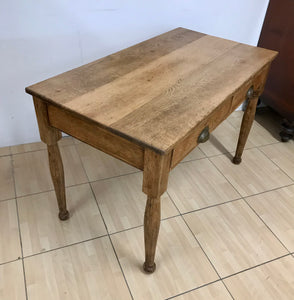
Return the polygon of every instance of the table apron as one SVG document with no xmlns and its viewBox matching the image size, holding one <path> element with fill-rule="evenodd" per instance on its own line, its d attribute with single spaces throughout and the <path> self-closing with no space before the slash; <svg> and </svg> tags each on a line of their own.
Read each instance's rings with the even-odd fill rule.
<svg viewBox="0 0 294 300">
<path fill-rule="evenodd" d="M 125 162 L 143 171 L 144 163 L 144 148 L 132 142 L 114 134 L 104 129 L 89 121 L 80 118 L 76 115 L 54 105 L 48 104 L 48 116 L 50 125 L 100 150 Z"/>
</svg>

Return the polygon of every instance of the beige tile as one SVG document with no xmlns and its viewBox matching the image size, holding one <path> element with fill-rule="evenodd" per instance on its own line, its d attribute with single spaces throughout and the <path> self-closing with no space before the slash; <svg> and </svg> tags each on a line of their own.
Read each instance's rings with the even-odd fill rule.
<svg viewBox="0 0 294 300">
<path fill-rule="evenodd" d="M 269 227 L 277 236 L 286 247 L 292 252 L 294 252 L 294 189 L 294 185 L 258 195 L 247 198 L 248 202 L 263 220 Z"/>
<path fill-rule="evenodd" d="M 62 137 L 62 139 L 58 141 L 59 146 L 64 146 L 73 145 L 74 141 L 74 139 L 70 136 L 66 136 Z"/>
<path fill-rule="evenodd" d="M 24 282 L 24 278 L 22 264 L 21 260 L 9 263 L 8 264 L 0 265 L 0 300 L 25 300 L 26 298 Z"/>
<path fill-rule="evenodd" d="M 46 149 L 46 144 L 40 141 L 41 142 L 37 142 L 31 143 L 23 144 L 12 146 L 11 147 L 11 153 L 14 154 L 22 153 L 27 152 L 41 150 Z"/>
<path fill-rule="evenodd" d="M 280 140 L 275 133 L 273 134 L 271 129 L 267 128 L 267 125 L 263 125 L 259 123 L 256 121 L 254 121 L 251 128 L 246 146 L 248 148 L 251 146 L 261 146 L 281 141 Z M 234 117 L 228 118 L 229 123 L 233 125 L 237 130 L 239 132 L 241 125 L 243 115 L 243 111 L 241 116 Z"/>
<path fill-rule="evenodd" d="M 185 219 L 206 253 L 222 278 L 224 277 L 283 255 L 287 253 L 285 249 L 270 231 L 243 200 L 237 200 L 237 201 L 191 213 L 184 216 Z"/>
<path fill-rule="evenodd" d="M 294 257 L 289 256 L 277 260 L 239 274 L 229 278 L 225 279 L 225 283 L 229 289 L 234 298 L 240 300 L 281 300 L 292 300 L 294 293 Z"/>
<path fill-rule="evenodd" d="M 225 120 L 213 131 L 211 135 L 209 140 L 205 143 L 199 145 L 198 147 L 202 150 L 204 154 L 208 156 L 208 157 L 224 153 L 235 151 L 239 135 L 239 129 L 237 129 L 229 123 L 229 122 Z M 246 148 L 255 146 L 249 141 L 247 141 Z"/>
<path fill-rule="evenodd" d="M 218 277 L 200 247 L 180 216 L 162 221 L 159 236 L 156 255 L 157 270 L 151 274 L 147 274 L 142 271 L 142 264 L 144 260 L 144 252 L 143 231 L 142 227 L 115 234 L 111 236 L 114 246 L 130 288 L 134 299 L 164 299 L 213 281 L 217 280 Z"/>
<path fill-rule="evenodd" d="M 27 289 L 28 287 L 28 298 L 31 300 L 49 300 L 98 299 L 121 299 L 126 300 L 131 299 L 128 289 L 108 237 L 103 237 L 98 239 L 75 245 L 49 252 L 27 258 L 24 260 L 25 266 Z"/>
<path fill-rule="evenodd" d="M 261 151 L 274 162 L 289 176 L 294 180 L 294 141 L 290 141 L 286 143 L 281 143 L 265 146 L 260 148 Z"/>
<path fill-rule="evenodd" d="M 176 300 L 232 300 L 232 299 L 229 293 L 226 289 L 222 282 L 217 282 L 198 289 L 184 294 L 180 296 L 173 298 Z"/>
<path fill-rule="evenodd" d="M 194 160 L 198 160 L 199 159 L 204 158 L 206 157 L 202 151 L 201 151 L 199 147 L 197 147 L 189 153 L 182 161 L 183 162 Z"/>
<path fill-rule="evenodd" d="M 81 141 L 75 138 L 73 138 L 74 142 L 74 144 L 78 144 L 83 143 Z"/>
<path fill-rule="evenodd" d="M 178 165 L 171 173 L 169 179 L 168 192 L 171 197 L 181 212 L 183 213 L 235 199 L 240 198 L 240 196 L 225 178 L 208 159 L 203 159 L 189 162 Z"/>
<path fill-rule="evenodd" d="M 90 181 L 94 181 L 97 180 L 136 172 L 139 170 L 135 168 L 96 149 L 84 143 L 77 144 L 78 151 Z"/>
<path fill-rule="evenodd" d="M 34 151 L 43 150 L 47 148 L 46 144 L 41 141 L 39 142 L 38 142 L 23 144 L 12 146 L 11 147 L 11 153 L 14 154 L 22 153 L 27 152 Z M 73 143 L 73 139 L 70 137 L 63 137 L 62 139 L 58 141 L 59 146 L 63 146 L 72 145 Z"/>
<path fill-rule="evenodd" d="M 107 226 L 109 233 L 113 233 L 119 231 L 138 226 L 143 225 L 145 207 L 147 196 L 142 191 L 142 183 L 143 177 L 141 172 L 120 177 L 99 181 L 92 183 L 93 189 L 102 214 Z M 176 208 L 166 193 L 161 196 L 162 211 L 161 217 L 165 218 L 177 215 L 179 214 Z"/>
<path fill-rule="evenodd" d="M 20 224 L 24 256 L 30 255 L 53 249 L 106 234 L 106 230 L 89 184 L 83 184 L 66 189 L 68 208 L 70 215 L 70 219 L 66 221 L 60 221 L 58 218 L 58 211 L 55 193 L 52 191 L 19 198 L 18 203 Z"/>
<path fill-rule="evenodd" d="M 10 155 L 10 147 L 1 147 L 0 150 L 0 156 L 3 156 Z"/>
<path fill-rule="evenodd" d="M 16 203 L 14 199 L 12 200 L 8 200 L 0 202 L 0 263 L 2 263 L 18 259 L 21 255 L 21 250 L 19 234 L 18 223 L 17 218 Z M 0 285 L 1 287 L 1 280 Z"/>
<path fill-rule="evenodd" d="M 48 160 L 47 150 L 37 151 L 13 155 L 15 178 L 16 190 L 17 196 L 22 196 L 34 193 L 37 193 L 45 191 L 52 190 L 53 186 L 50 174 Z M 87 182 L 87 178 L 77 152 L 74 145 L 60 148 L 61 154 L 63 162 L 65 175 L 65 182 L 66 186 L 84 183 Z"/>
<path fill-rule="evenodd" d="M 238 165 L 233 164 L 228 156 L 224 155 L 211 158 L 211 160 L 224 175 L 232 184 L 242 196 L 248 196 L 286 185 L 291 184 L 293 181 L 286 175 L 258 149 L 249 149 L 244 151 L 242 158 L 242 163 Z"/>
<path fill-rule="evenodd" d="M 0 157 L 0 200 L 10 199 L 15 197 L 14 183 L 13 176 L 12 165 L 11 158 L 10 156 L 6 156 L 4 157 Z"/>
</svg>

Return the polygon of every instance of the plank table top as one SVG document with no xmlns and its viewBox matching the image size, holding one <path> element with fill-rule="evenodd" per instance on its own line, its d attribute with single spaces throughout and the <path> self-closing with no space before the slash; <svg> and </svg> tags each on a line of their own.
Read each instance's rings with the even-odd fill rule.
<svg viewBox="0 0 294 300">
<path fill-rule="evenodd" d="M 30 94 L 94 122 L 99 126 L 142 146 L 151 148 L 161 153 L 167 153 L 178 143 L 186 137 L 205 119 L 218 109 L 225 100 L 230 98 L 240 86 L 249 81 L 257 72 L 274 59 L 276 52 L 269 50 L 251 46 L 181 28 L 173 30 L 111 55 L 28 87 L 26 91 Z"/>
<path fill-rule="evenodd" d="M 160 221 L 160 197 L 167 189 L 169 172 L 200 143 L 206 141 L 213 130 L 224 120 L 247 98 L 248 104 L 243 117 L 238 141 L 233 163 L 239 164 L 253 122 L 259 95 L 262 93 L 270 66 L 277 53 L 273 51 L 242 44 L 181 28 L 171 31 L 111 55 L 26 88 L 27 92 L 33 96 L 41 140 L 47 144 L 50 170 L 59 209 L 59 219 L 66 220 L 70 215 L 67 209 L 63 166 L 58 144 L 62 131 L 143 171 L 143 179 L 142 190 L 147 196 L 144 220 L 145 261 L 143 267 L 146 272 L 153 273 L 156 267 L 154 260 Z"/>
</svg>

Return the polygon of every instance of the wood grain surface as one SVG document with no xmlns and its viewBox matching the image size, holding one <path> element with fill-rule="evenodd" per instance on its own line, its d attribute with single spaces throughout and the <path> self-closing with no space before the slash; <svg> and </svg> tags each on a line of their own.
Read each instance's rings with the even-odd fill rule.
<svg viewBox="0 0 294 300">
<path fill-rule="evenodd" d="M 232 98 L 239 88 L 249 81 L 264 67 L 274 59 L 276 52 L 246 45 L 181 28 L 178 28 L 169 32 L 81 67 L 28 87 L 26 91 L 35 96 L 71 112 L 102 127 L 144 147 L 150 148 L 161 153 L 167 153 L 198 127 L 199 123 L 219 109 L 224 101 Z M 240 103 L 244 100 L 241 96 Z"/>
</svg>

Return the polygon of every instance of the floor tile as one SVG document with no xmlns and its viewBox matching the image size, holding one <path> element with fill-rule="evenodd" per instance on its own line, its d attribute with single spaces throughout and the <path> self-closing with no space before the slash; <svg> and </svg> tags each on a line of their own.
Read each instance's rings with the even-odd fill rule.
<svg viewBox="0 0 294 300">
<path fill-rule="evenodd" d="M 173 298 L 175 300 L 232 300 L 232 299 L 229 293 L 226 289 L 222 282 L 217 282 L 187 293 L 177 297 Z"/>
<path fill-rule="evenodd" d="M 290 178 L 261 152 L 257 149 L 249 149 L 244 151 L 242 158 L 242 163 L 238 165 L 233 164 L 228 156 L 224 155 L 211 158 L 211 160 L 242 196 L 248 196 L 290 184 L 293 182 Z"/>
<path fill-rule="evenodd" d="M 47 150 L 37 151 L 13 155 L 16 190 L 17 196 L 20 196 L 52 190 L 53 186 L 50 174 L 48 160 Z M 74 145 L 60 148 L 61 155 L 63 161 L 65 177 L 65 182 L 66 186 L 84 183 L 87 182 L 87 178 L 77 152 Z"/>
<path fill-rule="evenodd" d="M 294 257 L 288 256 L 247 271 L 226 279 L 224 281 L 234 298 L 240 300 L 278 300 L 276 299 L 285 300 L 292 300 L 294 293 Z"/>
<path fill-rule="evenodd" d="M 23 271 L 22 262 L 20 259 L 19 261 L 8 263 L 9 264 L 0 265 L 0 300 L 25 300 L 26 298 L 24 282 L 24 278 Z"/>
<path fill-rule="evenodd" d="M 11 153 L 14 154 L 22 153 L 27 152 L 34 151 L 43 150 L 47 148 L 46 144 L 41 141 L 39 142 L 38 142 L 23 144 L 12 146 L 11 147 Z M 73 144 L 73 139 L 70 137 L 63 137 L 62 139 L 58 141 L 59 146 L 64 146 Z"/>
<path fill-rule="evenodd" d="M 94 192 L 102 214 L 107 226 L 109 233 L 113 233 L 119 231 L 138 226 L 143 225 L 145 207 L 147 196 L 142 191 L 142 185 L 143 177 L 142 172 L 100 181 L 92 183 L 93 190 Z M 177 215 L 179 214 L 176 208 L 167 194 L 166 193 L 161 196 L 162 213 L 160 217 L 165 218 Z"/>
<path fill-rule="evenodd" d="M 135 168 L 94 148 L 88 145 L 83 143 L 76 144 L 76 146 L 89 179 L 91 181 L 122 175 L 136 172 L 139 170 Z"/>
<path fill-rule="evenodd" d="M 294 185 L 291 186 L 272 191 L 258 195 L 252 196 L 246 199 L 250 205 L 269 227 L 276 235 L 287 248 L 292 252 L 294 252 Z"/>
<path fill-rule="evenodd" d="M 191 213 L 184 216 L 185 219 L 206 253 L 222 278 L 224 277 L 283 255 L 288 253 L 285 249 L 270 231 L 243 200 L 238 200 L 233 202 Z"/>
<path fill-rule="evenodd" d="M 224 153 L 235 151 L 237 145 L 239 134 L 239 130 L 233 126 L 227 121 L 225 120 L 213 131 L 209 139 L 206 143 L 200 144 L 198 146 L 203 152 L 208 157 Z M 246 144 L 246 148 L 255 146 L 249 141 Z"/>
<path fill-rule="evenodd" d="M 66 189 L 68 209 L 70 213 L 70 218 L 66 221 L 60 221 L 58 218 L 58 211 L 55 193 L 52 191 L 18 198 L 18 203 L 20 224 L 24 256 L 30 255 L 53 249 L 74 243 L 101 236 L 107 233 L 89 184 L 83 184 Z"/>
<path fill-rule="evenodd" d="M 281 143 L 265 146 L 260 148 L 261 151 L 274 162 L 290 177 L 294 180 L 294 141 L 290 141 L 286 143 Z"/>
<path fill-rule="evenodd" d="M 142 227 L 115 234 L 111 236 L 114 246 L 130 288 L 134 299 L 164 299 L 178 294 L 218 279 L 218 277 L 201 249 L 181 217 L 175 217 L 161 222 L 161 226 L 159 236 L 156 255 L 157 270 L 151 274 L 144 273 L 142 269 L 142 264 L 144 260 L 144 252 L 143 231 Z"/>
<path fill-rule="evenodd" d="M 0 157 L 0 200 L 10 199 L 15 197 L 14 183 L 13 176 L 12 165 L 11 158 L 10 156 L 6 156 L 4 157 Z"/>
<path fill-rule="evenodd" d="M 171 172 L 169 180 L 168 191 L 169 194 L 182 214 L 194 210 L 235 199 L 240 198 L 240 196 L 225 178 L 208 159 L 202 159 L 185 163 L 179 165 Z"/>
<path fill-rule="evenodd" d="M 32 143 L 22 144 L 19 145 L 11 146 L 11 153 L 14 154 L 22 153 L 27 152 L 41 150 L 46 149 L 46 144 L 42 142 L 36 142 Z"/>
<path fill-rule="evenodd" d="M 18 259 L 21 255 L 21 250 L 19 234 L 18 223 L 17 216 L 16 203 L 14 199 L 8 200 L 0 202 L 0 263 L 2 263 Z M 1 287 L 1 280 L 0 285 Z"/>
<path fill-rule="evenodd" d="M 0 156 L 3 156 L 10 155 L 10 147 L 1 147 L 0 150 Z"/>
<path fill-rule="evenodd" d="M 194 160 L 198 160 L 199 159 L 204 158 L 206 157 L 202 151 L 201 151 L 199 147 L 197 147 L 189 153 L 182 161 L 183 162 Z"/>
<path fill-rule="evenodd" d="M 131 299 L 130 295 L 112 247 L 108 237 L 103 237 L 98 239 L 60 249 L 24 259 L 25 266 L 26 280 L 29 300 L 59 300 L 110 299 L 122 299 L 126 300 Z"/>
</svg>

